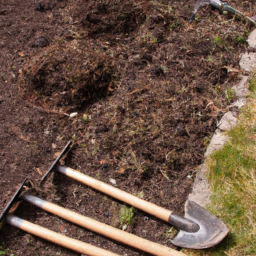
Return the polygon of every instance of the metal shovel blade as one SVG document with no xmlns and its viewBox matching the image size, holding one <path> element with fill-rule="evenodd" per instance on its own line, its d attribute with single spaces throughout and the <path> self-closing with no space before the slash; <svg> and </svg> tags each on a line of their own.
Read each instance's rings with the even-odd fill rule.
<svg viewBox="0 0 256 256">
<path fill-rule="evenodd" d="M 172 242 L 175 245 L 181 247 L 195 249 L 203 249 L 211 247 L 217 244 L 225 238 L 228 234 L 228 230 L 226 226 L 223 222 L 203 208 L 194 202 L 187 200 L 185 207 L 185 215 L 184 217 L 193 221 L 199 225 L 200 229 L 195 233 L 191 233 L 181 230 Z"/>
</svg>

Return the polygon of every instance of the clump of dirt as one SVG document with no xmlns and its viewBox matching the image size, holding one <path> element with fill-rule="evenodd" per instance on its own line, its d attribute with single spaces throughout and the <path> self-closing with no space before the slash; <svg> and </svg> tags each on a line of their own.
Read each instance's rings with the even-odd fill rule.
<svg viewBox="0 0 256 256">
<path fill-rule="evenodd" d="M 146 17 L 146 12 L 148 4 L 146 3 L 137 3 L 129 2 L 119 3 L 108 0 L 109 1 L 99 2 L 95 4 L 95 2 L 90 2 L 86 4 L 82 1 L 69 2 L 69 4 L 66 10 L 67 11 L 65 15 L 66 20 L 72 20 L 76 24 L 83 28 L 86 28 L 89 35 L 92 36 L 101 33 L 109 33 L 113 34 L 122 33 L 127 36 L 134 31 L 145 21 Z"/>
<path fill-rule="evenodd" d="M 18 84 L 21 91 L 25 99 L 32 100 L 44 105 L 64 108 L 66 111 L 71 108 L 81 107 L 84 102 L 88 103 L 104 95 L 111 84 L 113 76 L 116 74 L 114 60 L 100 48 L 88 42 L 83 41 L 83 43 L 74 40 L 70 42 L 57 41 L 50 46 L 41 50 L 34 56 L 28 62 L 20 72 Z"/>
</svg>

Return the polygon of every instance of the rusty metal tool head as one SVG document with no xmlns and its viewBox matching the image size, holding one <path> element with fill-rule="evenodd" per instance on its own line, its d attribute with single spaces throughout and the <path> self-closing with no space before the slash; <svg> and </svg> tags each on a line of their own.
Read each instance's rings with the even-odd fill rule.
<svg viewBox="0 0 256 256">
<path fill-rule="evenodd" d="M 55 165 L 52 165 L 47 174 L 53 169 L 57 172 L 82 183 L 106 194 L 110 196 L 126 203 L 163 220 L 171 224 L 180 230 L 178 234 L 172 242 L 175 245 L 186 248 L 201 249 L 212 247 L 222 241 L 228 235 L 228 230 L 225 224 L 219 219 L 206 210 L 195 203 L 190 201 L 188 201 L 185 207 L 185 216 L 183 217 L 171 211 L 139 198 L 117 188 L 95 179 L 68 167 L 57 165 L 57 161 L 55 161 Z M 65 148 L 71 143 L 69 142 Z M 47 176 L 46 174 L 43 179 Z"/>
</svg>

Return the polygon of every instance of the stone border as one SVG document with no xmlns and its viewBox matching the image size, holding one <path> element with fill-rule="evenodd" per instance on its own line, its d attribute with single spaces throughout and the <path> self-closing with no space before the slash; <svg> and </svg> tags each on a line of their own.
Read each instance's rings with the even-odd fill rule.
<svg viewBox="0 0 256 256">
<path fill-rule="evenodd" d="M 228 137 L 225 132 L 228 131 L 236 125 L 238 121 L 238 112 L 237 110 L 246 104 L 246 97 L 249 92 L 248 88 L 249 82 L 248 83 L 249 76 L 240 76 L 240 82 L 236 85 L 233 88 L 238 98 L 236 102 L 231 105 L 228 112 L 224 114 L 224 115 L 218 124 L 210 143 L 204 155 L 205 159 L 204 163 L 199 166 L 199 171 L 197 174 L 193 187 L 192 191 L 189 195 L 187 199 L 195 202 L 201 206 L 206 207 L 210 202 L 211 189 L 207 179 L 207 173 L 208 171 L 206 162 L 210 155 L 215 151 L 220 149 L 228 141 Z M 240 68 L 248 72 L 251 72 L 256 69 L 256 52 L 250 52 L 241 54 L 239 64 Z M 249 47 L 253 48 L 253 51 L 256 51 L 256 29 L 250 33 L 247 41 L 249 45 Z"/>
</svg>

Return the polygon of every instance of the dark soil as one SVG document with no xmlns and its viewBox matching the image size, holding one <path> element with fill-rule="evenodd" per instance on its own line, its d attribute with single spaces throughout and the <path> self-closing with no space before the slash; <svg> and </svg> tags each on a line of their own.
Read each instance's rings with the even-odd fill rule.
<svg viewBox="0 0 256 256">
<path fill-rule="evenodd" d="M 192 26 L 188 22 L 195 1 L 118 1 L 47 0 L 41 2 L 29 0 L 1 0 L 0 5 L 0 145 L 0 211 L 2 211 L 24 178 L 28 177 L 33 190 L 42 198 L 121 229 L 121 210 L 124 204 L 58 174 L 51 174 L 41 189 L 37 185 L 58 154 L 69 140 L 73 140 L 74 146 L 65 161 L 66 165 L 110 184 L 113 178 L 119 188 L 166 208 L 183 213 L 184 203 L 191 189 L 197 168 L 202 161 L 207 144 L 216 127 L 217 123 L 235 97 L 231 88 L 237 82 L 240 71 L 238 65 L 239 55 L 247 50 L 246 38 L 251 28 L 249 24 L 207 7 L 201 8 Z M 122 255 L 148 255 L 95 234 L 42 211 L 22 202 L 16 214 L 30 221 L 71 237 L 78 239 Z M 80 255 L 6 225 L 0 232 L 0 252 L 6 250 L 6 255 Z M 168 224 L 135 209 L 133 221 L 127 225 L 126 231 L 175 249 L 170 240 L 173 235 Z M 255 15 L 255 1 L 232 0 L 229 4 L 250 16 Z M 72 112 L 78 112 L 77 117 L 68 117 Z"/>
</svg>

